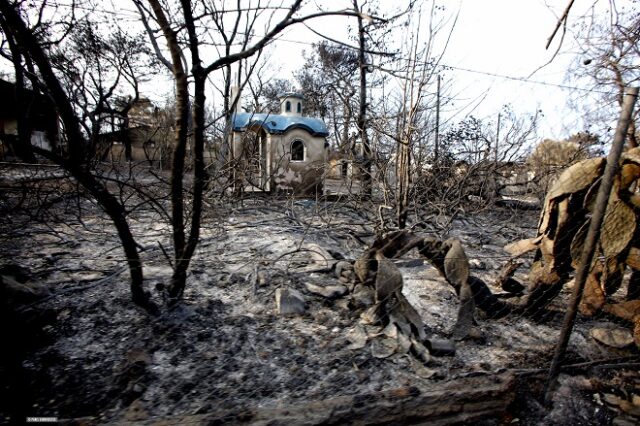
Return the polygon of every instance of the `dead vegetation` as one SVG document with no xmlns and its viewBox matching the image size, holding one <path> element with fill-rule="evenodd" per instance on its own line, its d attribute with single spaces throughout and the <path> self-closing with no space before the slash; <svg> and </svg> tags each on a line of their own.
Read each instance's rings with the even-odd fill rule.
<svg viewBox="0 0 640 426">
<path fill-rule="evenodd" d="M 16 325 L 6 330 L 3 340 L 10 349 L 3 360 L 3 419 L 35 414 L 92 423 L 210 423 L 285 424 L 425 422 L 441 425 L 479 420 L 491 425 L 518 419 L 525 424 L 551 424 L 564 417 L 580 419 L 586 413 L 599 421 L 634 419 L 633 391 L 611 394 L 609 384 L 623 382 L 633 387 L 639 378 L 623 369 L 597 369 L 620 360 L 636 365 L 636 350 L 626 345 L 619 349 L 597 343 L 591 336 L 593 326 L 609 329 L 616 326 L 604 317 L 580 320 L 569 351 L 567 376 L 562 375 L 562 402 L 549 411 L 537 402 L 535 390 L 543 380 L 557 336 L 560 315 L 568 295 L 563 289 L 549 309 L 556 317 L 542 324 L 509 308 L 523 304 L 517 288 L 507 295 L 502 288 L 527 279 L 524 273 L 532 258 L 523 257 L 524 267 L 517 271 L 500 247 L 534 232 L 536 212 L 501 209 L 423 223 L 413 232 L 380 233 L 376 210 L 354 198 L 335 201 L 255 198 L 212 204 L 204 218 L 200 246 L 193 263 L 183 302 L 155 319 L 131 304 L 118 243 L 105 218 L 95 207 L 86 206 L 81 217 L 61 214 L 54 220 L 12 229 L 9 224 L 18 222 L 21 213 L 15 209 L 4 224 L 3 265 L 20 265 L 19 269 L 3 269 L 3 291 L 14 291 L 14 300 L 3 305 L 4 322 Z M 129 218 L 140 246 L 148 288 L 162 287 L 173 270 L 162 248 L 167 246 L 169 226 L 154 209 L 139 208 Z M 162 291 L 151 295 L 160 304 Z M 532 394 L 516 390 L 532 387 Z"/>
<path fill-rule="evenodd" d="M 531 250 L 537 250 L 529 277 L 531 294 L 528 301 L 528 310 L 533 313 L 540 312 L 570 278 L 571 270 L 579 268 L 590 218 L 593 213 L 596 195 L 601 182 L 606 158 L 593 158 L 576 163 L 562 173 L 547 195 L 540 219 L 536 237 L 511 244 L 507 249 L 517 256 Z M 620 162 L 620 169 L 615 178 L 604 216 L 596 257 L 590 270 L 580 308 L 583 315 L 592 316 L 604 310 L 634 324 L 635 343 L 640 347 L 640 323 L 638 307 L 640 268 L 638 261 L 640 235 L 638 231 L 638 220 L 640 212 L 640 202 L 637 187 L 640 176 L 640 148 L 635 148 L 624 153 Z M 606 299 L 618 291 L 622 285 L 627 267 L 631 270 L 628 278 L 626 302 L 606 304 Z"/>
</svg>

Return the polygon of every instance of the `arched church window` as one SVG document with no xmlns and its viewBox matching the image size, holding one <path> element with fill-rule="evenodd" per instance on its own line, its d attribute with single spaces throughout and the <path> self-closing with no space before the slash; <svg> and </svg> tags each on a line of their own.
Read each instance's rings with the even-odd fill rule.
<svg viewBox="0 0 640 426">
<path fill-rule="evenodd" d="M 294 140 L 291 144 L 291 161 L 305 161 L 305 147 L 303 141 L 299 140 Z"/>
</svg>

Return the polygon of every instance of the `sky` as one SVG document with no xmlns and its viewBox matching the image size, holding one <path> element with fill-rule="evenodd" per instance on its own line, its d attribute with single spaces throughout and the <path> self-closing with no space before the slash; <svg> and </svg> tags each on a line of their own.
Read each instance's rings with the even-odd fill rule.
<svg viewBox="0 0 640 426">
<path fill-rule="evenodd" d="M 441 63 L 452 68 L 442 72 L 442 84 L 455 100 L 443 108 L 444 119 L 451 123 L 461 120 L 468 114 L 494 122 L 503 105 L 510 104 L 518 114 L 530 114 L 540 111 L 539 133 L 541 137 L 561 139 L 585 128 L 585 124 L 567 101 L 571 91 L 566 86 L 576 87 L 566 80 L 567 69 L 575 59 L 573 41 L 569 35 L 562 40 L 562 31 L 557 34 L 548 50 L 545 46 L 569 0 L 459 0 L 441 2 L 445 7 L 444 17 L 449 16 L 449 29 L 453 24 L 453 16 L 457 18 Z M 311 49 L 308 43 L 319 40 L 318 36 L 300 25 L 285 32 L 274 48 L 274 55 L 284 59 L 281 76 L 292 78 L 294 70 L 302 66 L 302 51 Z M 339 40 L 348 42 L 345 19 L 329 18 L 310 23 L 310 27 Z M 607 0 L 576 0 L 569 15 L 569 26 L 593 7 L 603 11 L 608 4 Z M 586 103 L 595 102 L 595 97 L 586 90 L 580 100 Z M 336 8 L 343 4 L 348 8 L 349 1 L 324 2 Z M 449 31 L 443 31 L 442 44 Z M 562 49 L 556 54 L 561 41 Z M 382 6 L 388 1 L 381 0 Z"/>
<path fill-rule="evenodd" d="M 438 33 L 439 52 L 444 52 L 440 63 L 449 67 L 441 72 L 443 93 L 449 102 L 443 105 L 441 117 L 444 124 L 460 121 L 470 114 L 484 120 L 495 121 L 503 105 L 509 104 L 517 114 L 532 114 L 540 110 L 539 137 L 561 139 L 585 128 L 574 108 L 567 104 L 569 94 L 577 92 L 559 86 L 573 85 L 566 80 L 567 68 L 575 59 L 571 37 L 565 37 L 560 54 L 554 55 L 562 38 L 559 32 L 548 51 L 545 46 L 569 0 L 434 0 L 445 9 L 439 13 L 445 23 L 445 29 Z M 310 51 L 312 43 L 320 41 L 320 37 L 302 24 L 287 29 L 268 50 L 274 61 L 270 72 L 272 76 L 293 79 L 293 73 L 304 65 L 303 51 Z M 348 28 L 356 23 L 353 18 L 332 17 L 309 21 L 308 26 L 318 32 L 351 44 Z M 105 10 L 111 9 L 129 25 L 134 25 L 137 21 L 135 9 L 129 0 L 105 0 L 102 4 Z M 569 18 L 570 26 L 591 8 L 605 9 L 611 0 L 575 0 Z M 351 8 L 351 0 L 306 0 L 306 9 L 335 10 Z M 165 99 L 171 94 L 171 81 L 161 84 L 156 79 L 144 88 L 152 98 Z M 387 8 L 406 3 L 407 0 L 378 0 L 382 15 Z M 588 104 L 596 102 L 593 94 L 586 91 L 580 101 Z M 220 103 L 212 89 L 208 94 L 215 103 Z M 450 28 L 452 33 L 444 50 Z M 628 3 L 629 0 L 616 0 L 617 3 Z M 434 81 L 431 91 L 436 90 Z"/>
</svg>

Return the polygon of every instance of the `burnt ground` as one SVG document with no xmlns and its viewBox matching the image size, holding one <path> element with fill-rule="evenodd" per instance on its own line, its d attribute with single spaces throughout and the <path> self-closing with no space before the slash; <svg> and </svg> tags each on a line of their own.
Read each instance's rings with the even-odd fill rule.
<svg viewBox="0 0 640 426">
<path fill-rule="evenodd" d="M 637 424 L 640 379 L 637 372 L 637 350 L 615 349 L 595 342 L 589 335 L 593 326 L 625 327 L 608 318 L 580 318 L 568 348 L 567 369 L 562 373 L 552 407 L 543 407 L 540 398 L 570 292 L 570 285 L 550 308 L 556 315 L 541 323 L 516 313 L 495 321 L 479 313 L 473 337 L 457 343 L 455 356 L 431 357 L 426 363 L 411 354 L 380 355 L 374 335 L 382 330 L 361 325 L 350 294 L 331 300 L 308 292 L 306 284 L 354 286 L 331 269 L 337 259 L 355 260 L 372 241 L 379 225 L 378 212 L 367 214 L 363 206 L 345 201 L 257 199 L 225 204 L 211 200 L 205 217 L 200 246 L 194 259 L 183 304 L 152 318 L 130 302 L 127 272 L 117 238 L 109 222 L 89 203 L 80 219 L 70 214 L 38 223 L 16 213 L 5 218 L 1 247 L 3 271 L 32 288 L 33 297 L 4 303 L 0 409 L 0 422 L 19 422 L 27 416 L 51 416 L 84 424 L 108 423 L 119 424 L 251 423 L 257 410 L 276 415 L 274 410 L 347 397 L 369 396 L 406 389 L 415 396 L 438 388 L 485 384 L 506 374 L 514 380 L 506 395 L 508 409 L 482 419 L 481 424 Z M 427 214 L 413 227 L 418 234 L 462 240 L 474 274 L 491 284 L 508 258 L 501 248 L 507 243 L 534 234 L 538 212 L 500 209 L 450 217 Z M 430 264 L 423 262 L 414 252 L 397 261 L 404 278 L 404 294 L 421 316 L 431 337 L 447 340 L 456 319 L 457 295 Z M 172 269 L 162 250 L 170 251 L 170 228 L 155 212 L 141 210 L 131 215 L 130 222 L 141 248 L 147 287 L 162 304 L 156 286 L 167 282 Z M 277 288 L 298 289 L 308 302 L 305 315 L 283 316 L 276 313 L 275 294 Z M 365 415 L 355 418 L 341 417 L 339 422 L 378 423 L 383 419 Z M 331 417 L 313 422 L 295 416 L 285 423 L 331 423 Z M 370 336 L 366 343 L 354 344 L 354 335 L 363 330 Z M 402 423 L 427 422 L 424 418 L 403 418 Z M 526 264 L 515 277 L 526 280 Z"/>
</svg>

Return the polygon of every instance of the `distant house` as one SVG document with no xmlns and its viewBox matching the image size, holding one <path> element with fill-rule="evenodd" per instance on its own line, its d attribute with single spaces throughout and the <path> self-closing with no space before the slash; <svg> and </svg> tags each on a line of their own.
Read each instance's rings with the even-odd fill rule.
<svg viewBox="0 0 640 426">
<path fill-rule="evenodd" d="M 125 101 L 130 103 L 130 108 L 126 109 L 126 113 L 114 116 L 111 121 L 117 124 L 118 130 L 100 134 L 97 155 L 101 160 L 115 163 L 126 162 L 140 163 L 146 162 L 150 165 L 166 167 L 170 157 L 173 131 L 171 125 L 165 124 L 171 121 L 164 119 L 159 115 L 159 110 L 148 98 L 141 98 L 134 101 Z"/>
<path fill-rule="evenodd" d="M 151 164 L 162 166 L 162 161 L 166 159 L 168 149 L 166 146 L 166 133 L 156 128 L 145 125 L 140 125 L 103 134 L 100 137 L 103 148 L 99 154 L 102 160 L 115 163 L 124 162 L 148 162 Z"/>
<path fill-rule="evenodd" d="M 17 96 L 16 84 L 0 80 L 0 158 L 13 157 L 20 151 L 18 134 L 19 124 L 18 120 L 21 114 L 25 120 L 24 124 L 29 135 L 29 140 L 34 147 L 50 150 L 57 146 L 58 136 L 58 115 L 52 101 L 46 96 L 29 89 L 24 89 L 19 100 Z"/>
<path fill-rule="evenodd" d="M 321 193 L 327 158 L 327 127 L 321 119 L 303 116 L 304 106 L 304 99 L 302 95 L 289 92 L 279 96 L 281 107 L 279 114 L 254 113 L 245 113 L 235 112 L 232 117 L 231 150 L 232 167 L 236 189 L 248 191 L 281 191 L 299 194 Z"/>
</svg>

